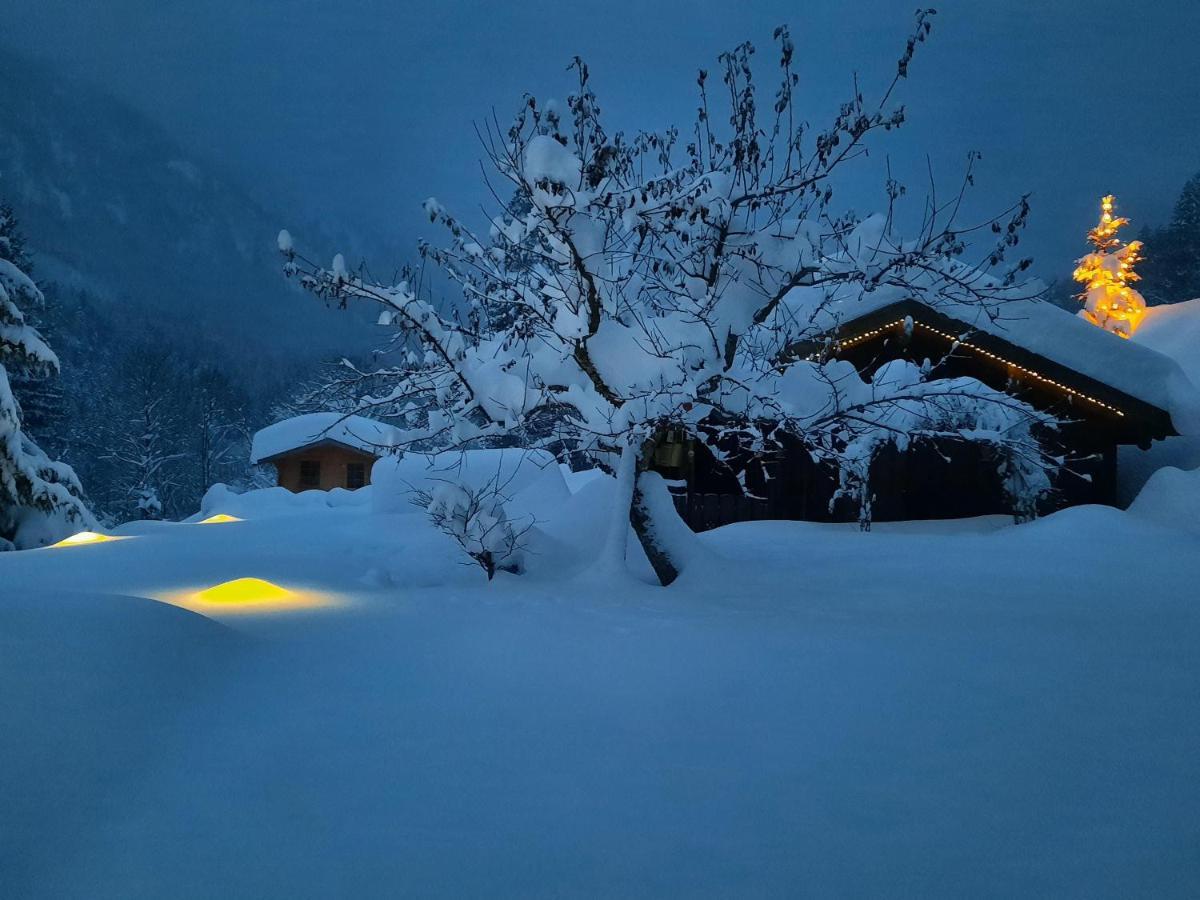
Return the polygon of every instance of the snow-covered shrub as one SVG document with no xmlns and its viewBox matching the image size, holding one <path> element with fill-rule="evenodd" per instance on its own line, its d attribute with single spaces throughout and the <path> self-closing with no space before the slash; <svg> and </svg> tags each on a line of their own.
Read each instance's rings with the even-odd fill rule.
<svg viewBox="0 0 1200 900">
<path fill-rule="evenodd" d="M 490 581 L 498 569 L 515 573 L 521 570 L 523 553 L 522 540 L 532 523 L 516 523 L 508 517 L 498 482 L 493 479 L 480 487 L 445 480 L 434 484 L 427 490 L 414 491 L 412 503 L 426 510 L 432 524 L 455 540 L 469 557 L 485 571 Z"/>
<path fill-rule="evenodd" d="M 160 519 L 162 515 L 162 504 L 155 489 L 149 486 L 144 486 L 137 489 L 134 494 L 135 505 L 141 519 L 152 520 Z"/>
</svg>

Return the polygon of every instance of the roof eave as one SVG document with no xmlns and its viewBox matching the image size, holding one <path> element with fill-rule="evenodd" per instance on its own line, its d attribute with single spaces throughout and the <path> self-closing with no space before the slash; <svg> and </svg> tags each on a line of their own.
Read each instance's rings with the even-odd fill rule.
<svg viewBox="0 0 1200 900">
<path fill-rule="evenodd" d="M 1031 369 L 1040 370 L 1057 381 L 1070 382 L 1080 392 L 1096 397 L 1130 414 L 1125 430 L 1135 431 L 1135 438 L 1161 439 L 1179 434 L 1168 411 L 1132 396 L 1114 387 L 966 321 L 954 317 L 909 297 L 841 322 L 822 333 L 823 337 L 852 325 L 855 333 L 860 334 L 892 323 L 899 317 L 909 317 L 928 326 L 935 326 L 947 333 L 960 334 L 973 346 L 993 355 L 998 359 Z M 788 350 L 792 359 L 801 359 L 821 352 L 827 345 L 824 340 L 817 339 L 795 344 Z M 1142 423 L 1146 427 L 1134 428 L 1134 421 Z"/>
<path fill-rule="evenodd" d="M 320 447 L 336 447 L 376 459 L 382 456 L 383 452 L 377 452 L 330 438 L 324 438 L 274 453 L 270 455 L 251 460 L 251 465 L 258 465 L 272 463 L 286 456 Z"/>
</svg>

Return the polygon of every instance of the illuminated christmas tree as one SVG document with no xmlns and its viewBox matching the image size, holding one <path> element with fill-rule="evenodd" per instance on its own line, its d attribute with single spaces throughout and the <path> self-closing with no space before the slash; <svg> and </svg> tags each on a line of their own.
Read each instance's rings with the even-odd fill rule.
<svg viewBox="0 0 1200 900">
<path fill-rule="evenodd" d="M 1085 305 L 1080 314 L 1090 322 L 1124 338 L 1129 338 L 1137 328 L 1146 311 L 1146 304 L 1141 294 L 1131 286 L 1140 279 L 1133 267 L 1141 260 L 1141 242 L 1133 241 L 1126 244 L 1118 237 L 1118 230 L 1128 223 L 1128 219 L 1113 215 L 1114 197 L 1108 194 L 1101 201 L 1102 214 L 1099 224 L 1090 231 L 1088 237 L 1095 250 L 1079 260 L 1072 277 L 1085 288 L 1077 297 Z"/>
</svg>

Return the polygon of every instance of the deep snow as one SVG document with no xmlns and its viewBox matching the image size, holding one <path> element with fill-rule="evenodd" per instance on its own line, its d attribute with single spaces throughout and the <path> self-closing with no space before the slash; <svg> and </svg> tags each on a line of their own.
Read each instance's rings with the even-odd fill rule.
<svg viewBox="0 0 1200 900">
<path fill-rule="evenodd" d="M 612 481 L 579 479 L 571 496 L 553 467 L 529 481 L 511 505 L 538 515 L 528 574 L 486 582 L 421 515 L 370 493 L 210 495 L 202 513 L 231 512 L 246 522 L 125 526 L 125 542 L 0 554 L 0 897 L 789 896 L 1194 896 L 1200 873 L 1200 666 L 1198 480 L 1174 469 L 1157 474 L 1129 513 L 1087 506 L 1016 528 L 996 519 L 854 527 L 772 522 L 737 525 L 701 536 L 710 553 L 666 590 L 647 585 L 643 559 L 628 577 L 598 576 L 589 564 Z M 248 575 L 328 595 L 329 606 L 257 615 L 190 612 L 150 599 Z"/>
</svg>

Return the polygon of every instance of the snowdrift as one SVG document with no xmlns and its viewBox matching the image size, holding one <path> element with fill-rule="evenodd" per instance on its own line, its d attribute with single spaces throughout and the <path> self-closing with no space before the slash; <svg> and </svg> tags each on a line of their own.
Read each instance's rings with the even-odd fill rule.
<svg viewBox="0 0 1200 900">
<path fill-rule="evenodd" d="M 656 587 L 632 540 L 630 574 L 594 566 L 615 493 L 615 479 L 533 467 L 494 453 L 466 472 L 510 474 L 512 510 L 535 518 L 525 576 L 498 575 L 492 583 L 398 494 L 378 509 L 369 487 L 358 492 L 210 491 L 202 514 L 228 513 L 242 522 L 128 524 L 123 541 L 0 555 L 0 895 L 25 897 L 296 896 L 789 896 L 800 883 L 814 894 L 976 896 L 1004 892 L 1031 896 L 1184 895 L 1200 875 L 1194 848 L 1200 837 L 1200 734 L 1197 730 L 1200 554 L 1200 473 L 1160 470 L 1130 510 L 1080 506 L 1019 527 L 1005 518 L 881 524 L 866 535 L 851 525 L 759 521 L 695 536 L 702 553 L 670 590 Z M 335 594 L 347 601 L 319 611 L 282 609 L 218 622 L 151 600 L 163 590 L 220 583 L 248 577 Z M 1064 548 L 1119 547 L 1122 557 L 1070 561 Z"/>
</svg>

